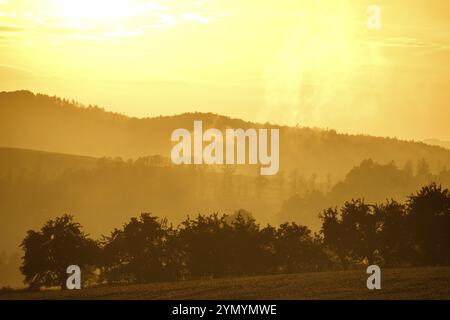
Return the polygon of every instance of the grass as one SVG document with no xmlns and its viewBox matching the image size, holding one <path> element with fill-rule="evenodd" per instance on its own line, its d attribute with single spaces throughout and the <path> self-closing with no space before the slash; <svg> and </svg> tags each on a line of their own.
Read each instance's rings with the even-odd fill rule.
<svg viewBox="0 0 450 320">
<path fill-rule="evenodd" d="M 382 290 L 368 290 L 366 286 L 367 275 L 364 270 L 343 271 L 262 276 L 222 279 L 188 281 L 121 286 L 88 288 L 80 290 L 68 291 L 50 290 L 38 292 L 7 292 L 0 295 L 0 300 L 7 299 L 186 299 L 190 300 L 201 299 L 285 299 L 289 300 L 306 299 L 445 299 L 450 300 L 450 267 L 431 267 L 427 268 L 382 269 Z"/>
</svg>

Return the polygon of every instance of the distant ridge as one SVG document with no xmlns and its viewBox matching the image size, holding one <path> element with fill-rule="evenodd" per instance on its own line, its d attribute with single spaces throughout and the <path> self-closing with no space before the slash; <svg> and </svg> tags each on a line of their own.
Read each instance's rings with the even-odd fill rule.
<svg viewBox="0 0 450 320">
<path fill-rule="evenodd" d="M 17 174 L 23 172 L 25 170 L 36 170 L 37 167 L 45 176 L 50 177 L 59 176 L 67 170 L 87 169 L 95 167 L 97 164 L 97 159 L 92 157 L 66 154 L 26 149 L 10 148 L 0 147 L 0 176 L 8 173 Z"/>
<path fill-rule="evenodd" d="M 106 111 L 96 106 L 83 106 L 75 101 L 24 91 L 0 92 L 0 146 L 100 157 L 121 157 L 125 159 L 158 154 L 168 157 L 172 144 L 170 140 L 171 132 L 178 127 L 192 129 L 193 120 L 202 120 L 205 127 L 228 128 L 262 127 L 262 125 L 210 113 L 188 113 L 172 116 L 164 116 L 149 118 L 136 118 Z M 435 172 L 450 166 L 450 150 L 420 142 L 408 141 L 364 135 L 341 134 L 333 130 L 322 130 L 313 128 L 281 126 L 280 131 L 280 170 L 285 172 L 295 170 L 306 176 L 315 175 L 319 178 L 330 176 L 336 179 L 342 177 L 355 165 L 366 159 L 372 159 L 379 163 L 388 163 L 392 161 L 401 166 L 410 160 L 414 163 L 424 159 L 429 163 L 431 170 Z"/>
<path fill-rule="evenodd" d="M 450 141 L 444 141 L 437 139 L 427 139 L 423 141 L 423 142 L 429 145 L 438 146 L 443 148 L 448 149 L 450 150 Z"/>
</svg>

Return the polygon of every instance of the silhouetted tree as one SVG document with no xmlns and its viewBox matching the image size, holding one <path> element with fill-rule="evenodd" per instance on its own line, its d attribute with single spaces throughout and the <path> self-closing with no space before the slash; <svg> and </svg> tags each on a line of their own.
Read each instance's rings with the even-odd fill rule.
<svg viewBox="0 0 450 320">
<path fill-rule="evenodd" d="M 95 264 L 98 251 L 96 242 L 88 238 L 88 235 L 83 232 L 80 224 L 73 221 L 73 217 L 69 215 L 64 215 L 47 222 L 40 231 L 36 231 L 30 230 L 20 246 L 24 249 L 23 263 L 20 269 L 25 277 L 25 282 L 33 289 L 38 289 L 43 286 L 49 287 L 54 286 L 58 286 L 65 287 L 65 281 L 67 277 L 66 270 L 69 265 L 77 265 L 81 268 Z"/>
<path fill-rule="evenodd" d="M 269 224 L 267 226 L 261 229 L 258 235 L 259 240 L 260 256 L 258 263 L 259 273 L 276 273 L 280 271 L 280 269 L 277 260 L 277 245 L 276 241 L 277 233 L 277 229 Z"/>
<path fill-rule="evenodd" d="M 450 265 L 450 191 L 432 182 L 410 196 L 405 204 L 390 200 L 380 204 L 371 205 L 360 199 L 348 201 L 339 209 L 331 208 L 323 211 L 319 216 L 322 221 L 321 236 L 313 235 L 310 229 L 296 223 L 283 223 L 277 228 L 268 225 L 261 229 L 250 212 L 242 209 L 231 215 L 199 215 L 194 219 L 187 218 L 176 230 L 164 219 L 159 219 L 151 214 L 145 213 L 138 218 L 133 218 L 120 229 L 114 230 L 109 237 L 103 237 L 100 248 L 81 231 L 81 226 L 73 221 L 72 217 L 67 215 L 48 221 L 40 231 L 29 231 L 22 244 L 25 253 L 21 270 L 26 277 L 26 283 L 33 287 L 64 285 L 67 265 L 76 264 L 85 269 L 100 266 L 100 282 L 117 283 L 141 283 L 168 280 L 278 273 L 291 273 L 329 269 L 334 266 L 333 260 L 337 255 L 343 268 L 362 263 L 391 266 L 426 265 Z"/>
<path fill-rule="evenodd" d="M 325 210 L 318 216 L 322 221 L 322 225 L 321 232 L 323 239 L 324 245 L 331 249 L 338 257 L 343 267 L 346 268 L 348 264 L 347 258 L 348 252 L 347 243 L 345 239 L 344 229 L 339 217 L 339 212 L 338 214 L 337 208 L 329 208 Z"/>
<path fill-rule="evenodd" d="M 203 277 L 214 277 L 226 275 L 231 273 L 230 263 L 231 261 L 230 253 L 233 249 L 230 246 L 231 232 L 231 227 L 226 221 L 227 215 L 222 215 L 215 214 L 208 216 L 202 215 L 198 215 L 195 220 L 189 219 L 182 222 L 178 234 L 178 239 L 184 255 L 185 266 L 189 275 L 194 278 Z"/>
<path fill-rule="evenodd" d="M 410 195 L 407 201 L 408 218 L 411 232 L 414 241 L 417 245 L 416 250 L 418 259 L 422 264 L 429 265 L 442 265 L 450 263 L 450 195 L 449 189 L 444 189 L 434 183 L 432 183 L 422 188 L 415 194 Z"/>
<path fill-rule="evenodd" d="M 351 258 L 358 260 L 366 260 L 371 265 L 374 261 L 374 255 L 376 248 L 376 219 L 371 209 L 371 206 L 365 203 L 364 200 L 358 199 L 345 203 L 341 210 L 341 220 L 343 228 L 343 237 L 344 243 Z"/>
<path fill-rule="evenodd" d="M 259 264 L 262 259 L 259 234 L 259 225 L 257 225 L 255 220 L 249 213 L 244 210 L 239 210 L 232 216 L 230 222 L 228 222 L 228 230 L 230 231 L 229 248 L 229 263 L 230 273 L 237 275 L 246 275 L 258 273 L 262 271 Z"/>
<path fill-rule="evenodd" d="M 325 210 L 320 216 L 322 223 L 322 234 L 324 244 L 338 255 L 344 266 L 351 260 L 364 261 L 370 264 L 376 262 L 390 266 L 407 265 L 449 265 L 450 259 L 450 192 L 435 183 L 431 183 L 409 197 L 405 205 L 392 200 L 383 204 L 369 205 L 360 200 L 353 200 L 344 204 L 339 214 L 336 209 Z"/>
<path fill-rule="evenodd" d="M 327 265 L 327 259 L 326 255 L 323 251 L 320 242 L 313 238 L 310 231 L 307 227 L 298 225 L 295 223 L 284 223 L 277 229 L 276 234 L 275 250 L 276 254 L 276 260 L 278 264 L 279 271 L 285 273 L 293 273 L 307 271 L 316 271 Z"/>
<path fill-rule="evenodd" d="M 374 205 L 374 212 L 377 222 L 377 246 L 379 255 L 385 266 L 396 266 L 408 264 L 412 262 L 412 237 L 408 223 L 408 217 L 406 213 L 405 205 L 394 200 L 390 200 L 385 203 Z"/>
<path fill-rule="evenodd" d="M 103 276 L 108 283 L 143 283 L 147 282 L 167 280 L 176 278 L 177 267 L 174 267 L 175 261 L 174 262 L 173 246 L 169 246 L 169 239 L 172 235 L 173 230 L 165 219 L 161 220 L 154 216 L 148 213 L 142 213 L 139 219 L 133 218 L 125 224 L 122 230 L 115 229 L 110 236 L 103 239 Z"/>
</svg>

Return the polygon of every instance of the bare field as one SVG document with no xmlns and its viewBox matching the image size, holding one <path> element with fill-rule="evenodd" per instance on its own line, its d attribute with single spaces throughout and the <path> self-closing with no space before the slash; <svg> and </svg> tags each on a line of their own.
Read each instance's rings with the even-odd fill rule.
<svg viewBox="0 0 450 320">
<path fill-rule="evenodd" d="M 367 276 L 364 270 L 343 271 L 248 277 L 224 279 L 202 280 L 122 286 L 89 288 L 76 291 L 56 291 L 52 290 L 37 292 L 16 292 L 0 294 L 0 299 L 145 299 L 187 299 L 191 300 L 200 299 L 285 299 L 289 300 L 308 299 L 450 299 L 450 267 L 431 267 L 425 268 L 388 269 L 382 270 L 382 289 L 371 291 L 366 288 L 366 282 Z"/>
</svg>

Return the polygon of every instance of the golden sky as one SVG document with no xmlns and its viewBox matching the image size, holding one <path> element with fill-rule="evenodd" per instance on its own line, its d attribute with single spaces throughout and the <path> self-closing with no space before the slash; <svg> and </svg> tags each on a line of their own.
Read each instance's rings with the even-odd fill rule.
<svg viewBox="0 0 450 320">
<path fill-rule="evenodd" d="M 254 121 L 334 128 L 341 132 L 362 133 L 411 139 L 437 138 L 450 141 L 450 0 L 438 0 L 231 0 L 0 0 L 0 90 L 26 89 L 100 105 L 110 110 L 141 117 L 192 111 L 214 112 Z M 378 4 L 382 11 L 381 30 L 369 30 L 366 25 L 368 4 Z"/>
</svg>

